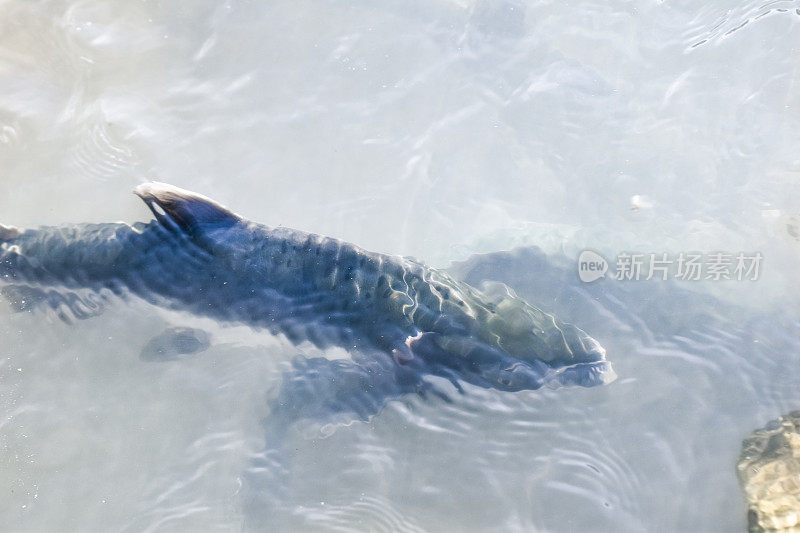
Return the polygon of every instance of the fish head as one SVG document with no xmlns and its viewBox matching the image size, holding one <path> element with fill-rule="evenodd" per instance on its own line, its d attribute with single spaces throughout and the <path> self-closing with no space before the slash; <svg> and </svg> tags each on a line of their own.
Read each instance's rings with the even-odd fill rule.
<svg viewBox="0 0 800 533">
<path fill-rule="evenodd" d="M 600 362 L 605 360 L 606 352 L 599 342 L 581 329 L 571 324 L 563 322 L 554 316 L 530 304 L 519 296 L 509 287 L 501 283 L 485 281 L 480 290 L 466 290 L 470 297 L 470 305 L 474 319 L 474 333 L 485 342 L 500 349 L 518 359 L 529 362 L 534 361 L 542 361 L 553 367 L 567 366 L 575 364 Z"/>
<path fill-rule="evenodd" d="M 432 332 L 424 332 L 405 340 L 411 354 L 431 371 L 454 380 L 462 380 L 479 386 L 506 391 L 534 390 L 546 386 L 552 388 L 567 386 L 580 386 L 587 387 L 609 383 L 617 377 L 610 364 L 604 357 L 604 352 L 593 352 L 597 357 L 589 357 L 566 364 L 550 363 L 538 358 L 523 360 L 472 335 L 452 334 L 443 334 Z M 592 350 L 602 350 L 598 343 Z"/>
</svg>

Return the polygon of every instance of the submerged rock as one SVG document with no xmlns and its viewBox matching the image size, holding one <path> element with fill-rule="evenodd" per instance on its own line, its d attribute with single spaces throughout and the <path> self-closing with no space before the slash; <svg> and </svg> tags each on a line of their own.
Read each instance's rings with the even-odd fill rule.
<svg viewBox="0 0 800 533">
<path fill-rule="evenodd" d="M 800 411 L 794 411 L 768 423 L 764 428 L 756 431 L 743 441 L 742 450 L 737 466 L 738 477 L 746 498 L 748 507 L 748 528 L 750 532 L 767 532 L 771 531 L 792 532 L 800 532 Z"/>
</svg>

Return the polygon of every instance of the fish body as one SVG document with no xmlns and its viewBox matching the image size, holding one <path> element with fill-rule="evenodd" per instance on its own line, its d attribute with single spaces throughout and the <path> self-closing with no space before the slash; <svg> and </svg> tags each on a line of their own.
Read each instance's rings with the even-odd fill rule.
<svg viewBox="0 0 800 533">
<path fill-rule="evenodd" d="M 147 183 L 134 190 L 152 210 L 156 219 L 147 223 L 86 224 L 0 232 L 0 280 L 17 285 L 136 295 L 153 303 L 285 335 L 294 344 L 309 342 L 321 348 L 340 346 L 350 350 L 388 354 L 399 369 L 439 375 L 451 380 L 511 391 L 561 385 L 591 386 L 613 380 L 615 376 L 600 344 L 579 329 L 535 308 L 504 288 L 491 295 L 411 259 L 366 251 L 344 241 L 282 227 L 274 228 L 251 222 L 204 196 L 162 183 Z"/>
</svg>

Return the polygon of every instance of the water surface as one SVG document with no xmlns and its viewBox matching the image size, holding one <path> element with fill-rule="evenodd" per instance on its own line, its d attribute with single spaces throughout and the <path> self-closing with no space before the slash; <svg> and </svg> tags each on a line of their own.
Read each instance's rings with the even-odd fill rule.
<svg viewBox="0 0 800 533">
<path fill-rule="evenodd" d="M 504 1 L 310 2 L 301 1 L 180 3 L 5 0 L 0 9 L 0 222 L 25 227 L 62 223 L 148 220 L 149 212 L 129 190 L 152 177 L 207 194 L 254 220 L 340 237 L 372 250 L 415 257 L 451 271 L 473 283 L 489 279 L 506 283 L 530 302 L 580 327 L 604 344 L 620 378 L 607 387 L 507 393 L 467 387 L 464 396 L 451 389 L 452 402 L 412 395 L 391 403 L 373 420 L 327 427 L 299 423 L 282 437 L 279 463 L 267 452 L 269 403 L 294 355 L 348 357 L 341 350 L 321 354 L 270 335 L 157 308 L 141 301 L 112 302 L 100 317 L 68 322 L 44 311 L 17 313 L 0 305 L 0 444 L 3 448 L 0 529 L 22 531 L 312 530 L 495 531 L 733 531 L 745 528 L 745 513 L 734 470 L 742 438 L 765 422 L 800 406 L 798 254 L 800 99 L 800 6 L 795 2 L 525 2 Z M 587 246 L 611 258 L 621 252 L 760 251 L 765 258 L 758 282 L 578 281 L 574 258 Z M 194 328 L 210 333 L 211 348 L 159 362 L 139 358 L 149 340 L 171 327 Z"/>
</svg>

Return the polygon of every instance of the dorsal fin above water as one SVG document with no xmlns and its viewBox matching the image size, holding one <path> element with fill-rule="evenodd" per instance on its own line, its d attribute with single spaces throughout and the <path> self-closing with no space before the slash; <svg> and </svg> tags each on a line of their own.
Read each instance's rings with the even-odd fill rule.
<svg viewBox="0 0 800 533">
<path fill-rule="evenodd" d="M 203 231 L 231 226 L 241 221 L 241 217 L 218 203 L 202 195 L 164 183 L 156 182 L 150 182 L 138 186 L 134 189 L 134 193 L 143 199 L 160 223 L 169 229 L 182 231 L 192 234 Z"/>
</svg>

